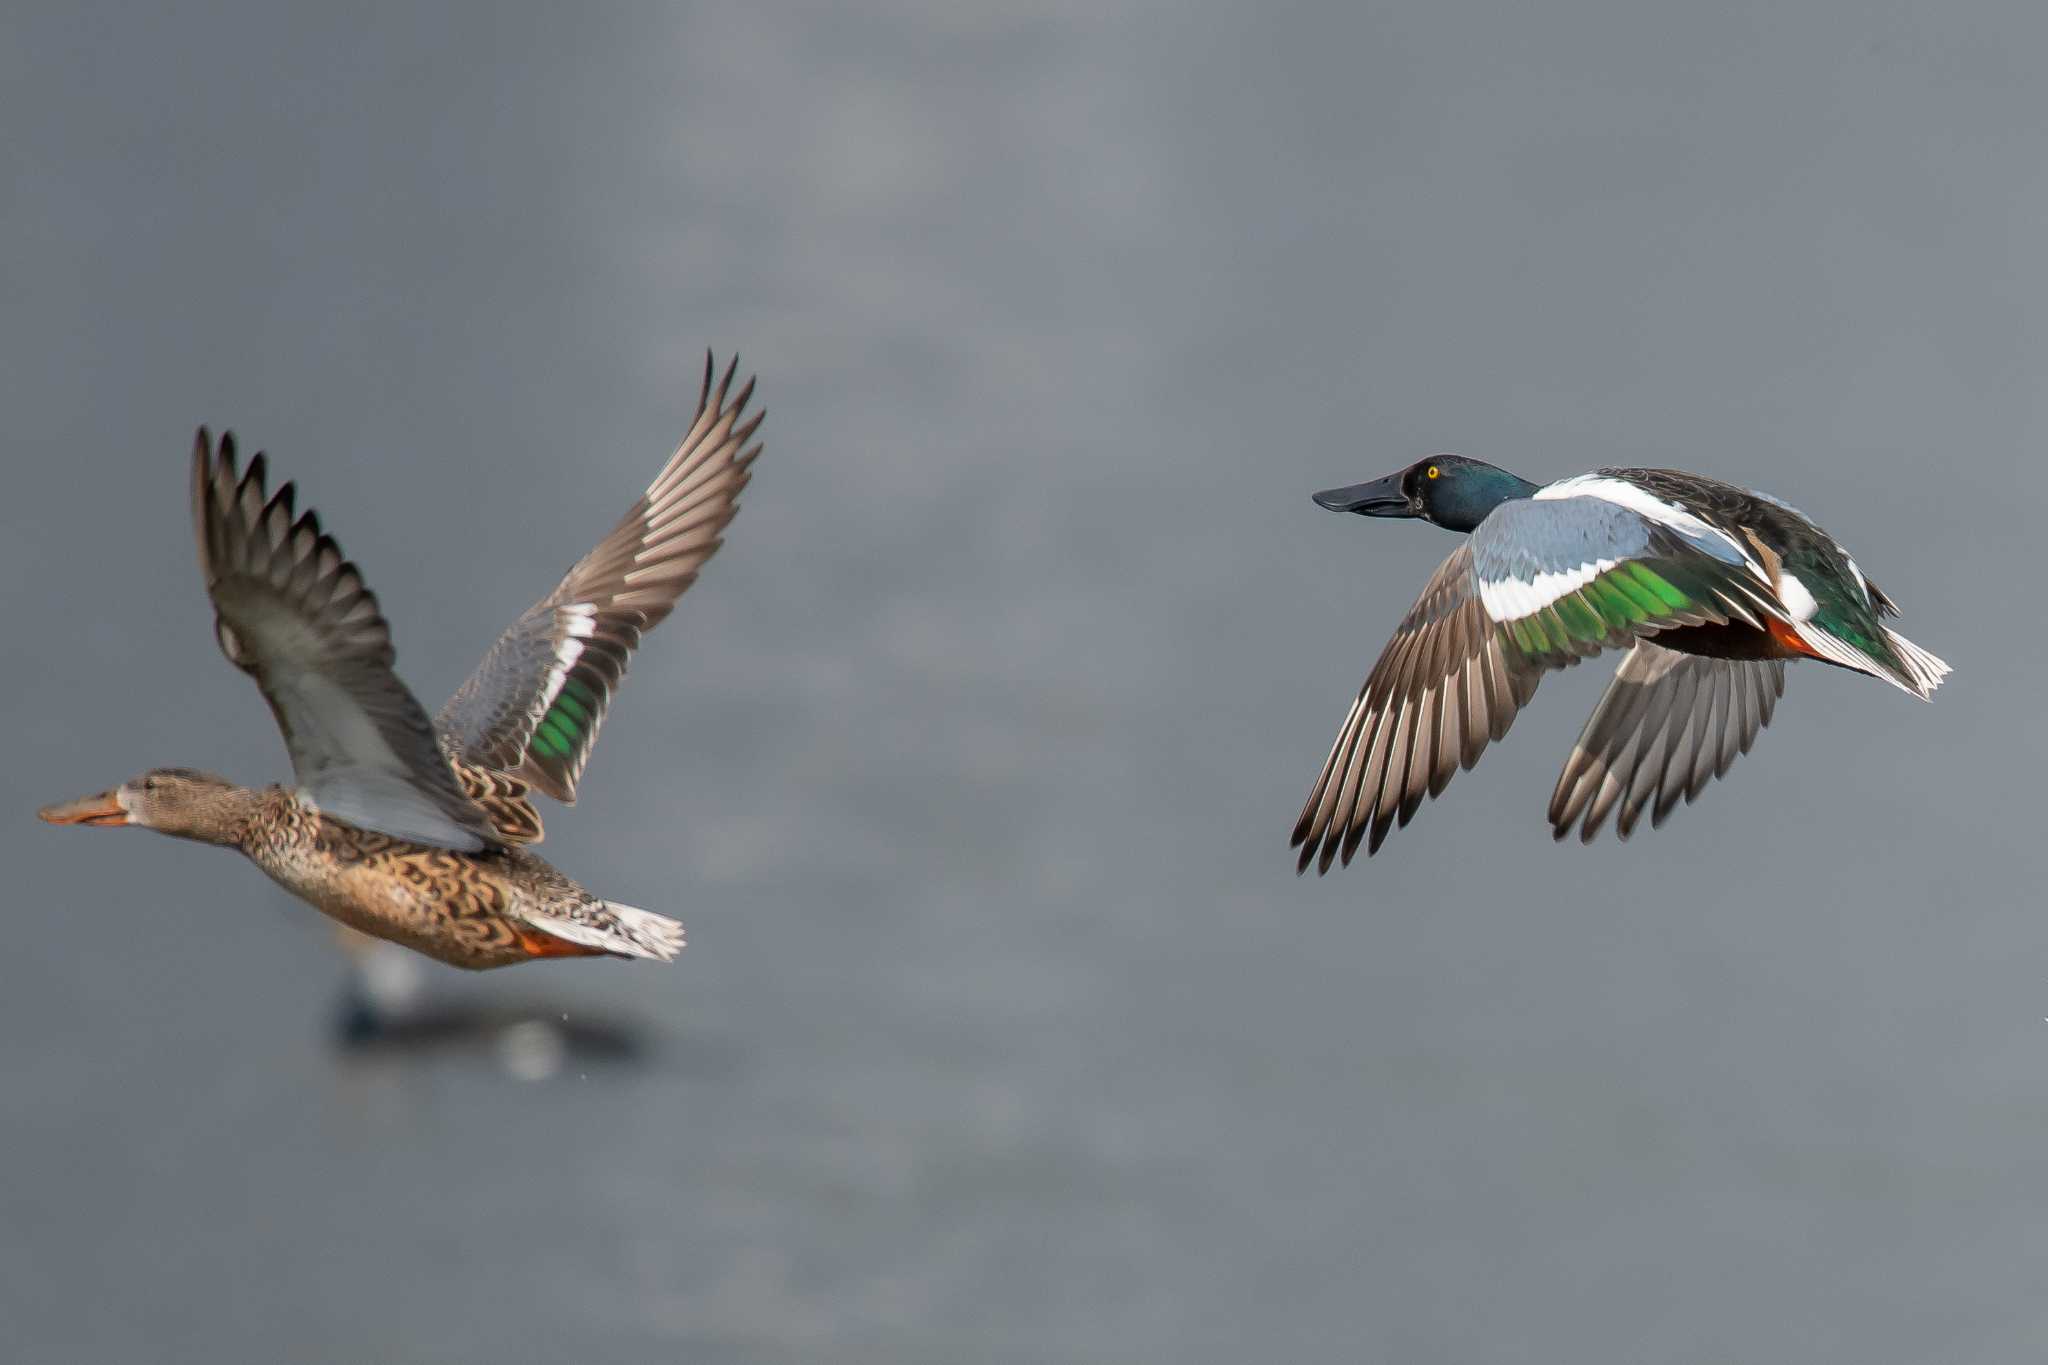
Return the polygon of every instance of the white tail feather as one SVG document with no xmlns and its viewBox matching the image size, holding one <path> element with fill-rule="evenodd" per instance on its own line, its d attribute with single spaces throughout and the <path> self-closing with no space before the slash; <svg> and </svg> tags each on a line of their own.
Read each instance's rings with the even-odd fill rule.
<svg viewBox="0 0 2048 1365">
<path fill-rule="evenodd" d="M 552 936 L 617 955 L 663 961 L 673 960 L 685 946 L 684 926 L 674 919 L 621 903 L 606 901 L 580 907 L 575 917 L 527 912 L 523 918 Z"/>
<path fill-rule="evenodd" d="M 1794 628 L 1802 640 L 1828 660 L 1887 681 L 1921 700 L 1931 700 L 1931 694 L 1950 670 L 1948 664 L 1886 627 L 1887 640 L 1903 662 L 1906 672 L 1905 677 L 1872 659 L 1867 653 L 1809 621 L 1794 623 Z"/>
<path fill-rule="evenodd" d="M 1921 696 L 1925 699 L 1938 687 L 1952 670 L 1946 662 L 1898 633 L 1887 628 L 1886 633 L 1889 643 L 1905 664 L 1920 689 Z"/>
</svg>

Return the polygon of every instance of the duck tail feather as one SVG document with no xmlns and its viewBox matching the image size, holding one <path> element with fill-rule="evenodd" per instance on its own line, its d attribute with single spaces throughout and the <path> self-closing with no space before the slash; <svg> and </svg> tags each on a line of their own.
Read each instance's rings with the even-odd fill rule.
<svg viewBox="0 0 2048 1365">
<path fill-rule="evenodd" d="M 1899 658 L 1919 695 L 1928 700 L 1952 670 L 1944 660 L 1914 643 L 1898 632 L 1886 628 L 1885 633 L 1892 648 Z"/>
<path fill-rule="evenodd" d="M 617 902 L 599 900 L 579 907 L 575 914 L 526 914 L 528 921 L 553 936 L 616 956 L 663 961 L 673 960 L 685 946 L 684 926 L 672 918 Z"/>
<path fill-rule="evenodd" d="M 1950 670 L 1946 663 L 1890 629 L 1883 627 L 1886 649 L 1894 657 L 1882 660 L 1810 620 L 1794 624 L 1794 630 L 1816 657 L 1887 681 L 1920 700 L 1930 700 L 1933 691 Z"/>
</svg>

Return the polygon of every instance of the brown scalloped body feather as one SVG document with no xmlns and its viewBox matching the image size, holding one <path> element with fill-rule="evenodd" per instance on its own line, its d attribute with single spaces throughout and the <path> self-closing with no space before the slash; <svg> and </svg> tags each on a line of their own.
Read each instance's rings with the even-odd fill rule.
<svg viewBox="0 0 2048 1365">
<path fill-rule="evenodd" d="M 455 967 L 473 969 L 499 967 L 541 956 L 600 955 L 603 950 L 540 932 L 526 915 L 559 916 L 567 911 L 602 916 L 606 904 L 538 858 L 513 847 L 470 855 L 414 844 L 332 820 L 306 806 L 281 787 L 264 790 L 239 848 L 277 883 L 330 916 L 366 934 L 396 942 Z M 548 952 L 535 952 L 536 940 L 547 940 Z"/>
</svg>

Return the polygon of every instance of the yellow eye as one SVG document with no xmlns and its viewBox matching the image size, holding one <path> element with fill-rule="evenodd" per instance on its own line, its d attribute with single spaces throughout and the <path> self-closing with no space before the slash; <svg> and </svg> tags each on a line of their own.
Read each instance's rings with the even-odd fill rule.
<svg viewBox="0 0 2048 1365">
<path fill-rule="evenodd" d="M 1438 478 L 1440 474 L 1439 468 L 1434 465 L 1430 465 L 1426 472 L 1426 477 L 1433 480 Z"/>
</svg>

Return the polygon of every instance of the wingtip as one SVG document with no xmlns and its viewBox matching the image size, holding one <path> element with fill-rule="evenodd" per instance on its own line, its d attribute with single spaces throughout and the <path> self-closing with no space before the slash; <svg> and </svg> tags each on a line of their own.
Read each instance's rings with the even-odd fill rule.
<svg viewBox="0 0 2048 1365">
<path fill-rule="evenodd" d="M 715 390 L 711 396 L 710 405 L 714 410 L 723 411 L 726 406 L 726 396 L 736 373 L 738 362 L 738 356 L 735 352 L 723 373 L 718 379 Z"/>
</svg>

